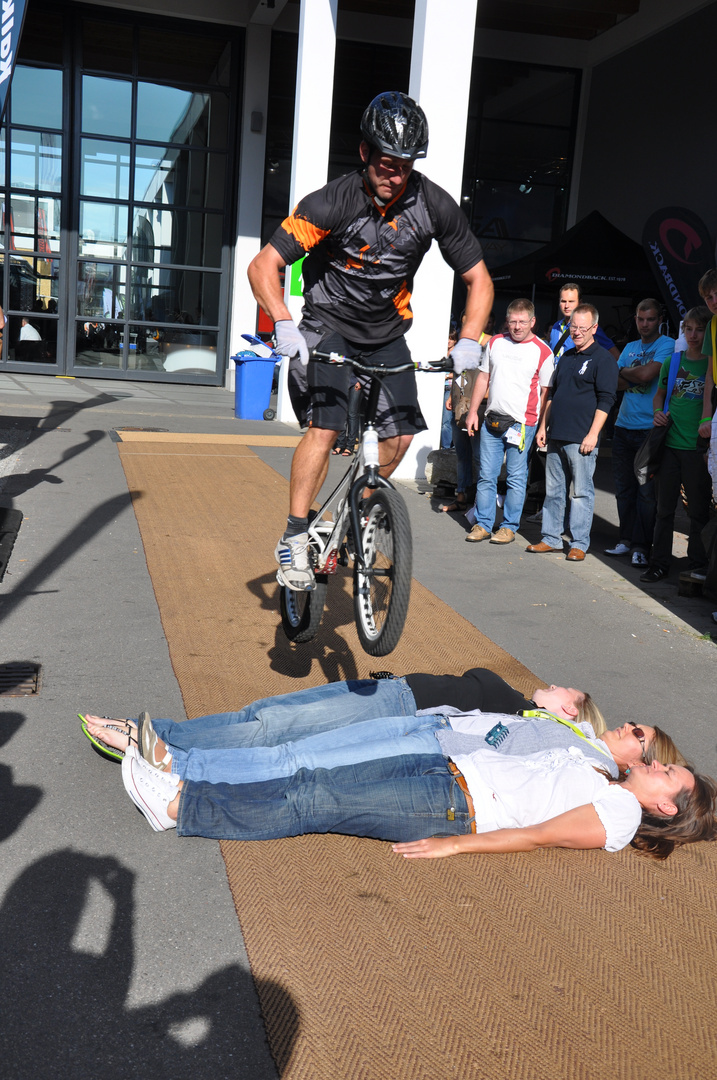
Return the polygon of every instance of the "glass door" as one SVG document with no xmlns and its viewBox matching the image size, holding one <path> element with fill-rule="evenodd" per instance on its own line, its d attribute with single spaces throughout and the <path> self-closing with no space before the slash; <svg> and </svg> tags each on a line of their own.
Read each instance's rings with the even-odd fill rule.
<svg viewBox="0 0 717 1080">
<path fill-rule="evenodd" d="M 60 324 L 60 284 L 64 253 L 61 243 L 61 199 L 63 156 L 66 149 L 63 133 L 63 71 L 17 65 L 13 78 L 8 113 L 12 123 L 3 128 L 0 150 L 1 161 L 0 174 L 3 178 L 0 285 L 5 324 L 2 330 L 2 365 L 19 370 L 58 373 L 58 335 Z"/>
</svg>

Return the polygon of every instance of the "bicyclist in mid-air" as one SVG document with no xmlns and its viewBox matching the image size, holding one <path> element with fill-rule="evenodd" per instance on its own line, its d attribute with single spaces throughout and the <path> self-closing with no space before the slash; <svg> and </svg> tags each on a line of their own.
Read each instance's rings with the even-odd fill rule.
<svg viewBox="0 0 717 1080">
<path fill-rule="evenodd" d="M 411 361 L 404 335 L 413 322 L 410 302 L 414 275 L 435 237 L 446 261 L 467 285 L 466 318 L 451 357 L 456 373 L 478 365 L 481 352 L 480 339 L 492 305 L 493 288 L 479 242 L 470 231 L 466 217 L 448 193 L 412 167 L 415 159 L 427 156 L 428 128 L 425 114 L 413 99 L 398 91 L 379 94 L 363 113 L 359 151 L 364 168 L 343 176 L 303 198 L 248 267 L 248 275 L 256 299 L 275 324 L 276 351 L 294 359 L 290 367 L 289 388 L 295 411 L 309 426 L 292 459 L 288 527 L 276 546 L 279 582 L 290 589 L 309 590 L 315 586 L 308 551 L 308 514 L 327 473 L 331 448 L 345 424 L 349 387 L 355 376 L 347 366 L 333 366 L 308 360 L 311 348 L 351 356 L 361 352 L 364 364 L 392 367 Z M 406 452 L 414 434 L 427 428 L 418 404 L 414 371 L 393 375 L 382 393 L 377 418 L 382 476 L 390 476 Z M 296 327 L 283 300 L 279 271 L 309 253 L 303 265 L 304 305 L 301 323 Z"/>
</svg>

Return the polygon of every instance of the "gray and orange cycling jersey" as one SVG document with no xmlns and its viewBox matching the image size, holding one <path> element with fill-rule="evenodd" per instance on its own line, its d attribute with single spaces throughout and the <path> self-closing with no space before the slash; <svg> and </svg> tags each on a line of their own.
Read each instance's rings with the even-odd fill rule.
<svg viewBox="0 0 717 1080">
<path fill-rule="evenodd" d="M 465 273 L 483 258 L 480 243 L 470 231 L 465 215 L 446 191 L 415 170 L 394 200 L 384 205 L 374 198 L 359 171 L 342 176 L 302 199 L 269 240 L 289 265 L 309 253 L 303 265 L 304 301 L 303 325 L 315 329 L 328 328 L 339 332 L 352 341 L 373 344 L 387 343 L 406 333 L 412 322 L 410 302 L 414 275 L 435 237 L 446 261 L 456 273 Z"/>
</svg>

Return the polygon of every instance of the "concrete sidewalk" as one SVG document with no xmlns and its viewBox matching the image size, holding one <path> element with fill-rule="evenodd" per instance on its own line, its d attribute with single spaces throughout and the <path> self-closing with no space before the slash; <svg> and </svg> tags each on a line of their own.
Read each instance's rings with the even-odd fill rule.
<svg viewBox="0 0 717 1080">
<path fill-rule="evenodd" d="M 79 733 L 76 711 L 184 716 L 123 471 L 111 433 L 122 426 L 208 433 L 297 434 L 289 426 L 234 420 L 232 396 L 222 389 L 1 375 L 0 388 L 0 505 L 19 507 L 25 517 L 0 592 L 4 634 L 1 661 L 26 660 L 42 665 L 42 687 L 35 697 L 6 699 L 0 722 L 1 886 L 3 952 L 0 1051 L 7 1080 L 47 1077 L 103 1078 L 213 1076 L 261 1080 L 275 1076 L 218 846 L 212 842 L 154 836 L 118 795 L 119 770 L 94 754 Z M 615 539 L 616 513 L 603 462 L 592 552 L 583 564 L 568 564 L 559 556 L 531 556 L 523 549 L 539 535 L 534 524 L 510 547 L 465 544 L 463 519 L 439 513 L 419 483 L 402 485 L 413 523 L 416 578 L 547 681 L 586 687 L 615 724 L 627 718 L 662 723 L 706 770 L 717 774 L 714 722 L 717 650 L 709 639 L 711 604 L 676 597 L 676 569 L 667 583 L 646 591 L 636 570 L 598 554 Z M 257 446 L 262 459 L 287 476 L 292 449 Z M 328 482 L 346 465 L 333 458 Z"/>
</svg>

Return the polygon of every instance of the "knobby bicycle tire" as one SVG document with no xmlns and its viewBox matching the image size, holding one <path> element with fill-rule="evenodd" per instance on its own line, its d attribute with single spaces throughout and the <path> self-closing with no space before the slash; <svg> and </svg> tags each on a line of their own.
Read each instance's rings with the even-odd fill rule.
<svg viewBox="0 0 717 1080">
<path fill-rule="evenodd" d="M 304 643 L 313 639 L 318 631 L 321 621 L 325 604 L 327 587 L 327 574 L 316 574 L 315 587 L 312 591 L 296 591 L 280 585 L 280 610 L 283 631 L 289 640 L 296 643 Z"/>
<path fill-rule="evenodd" d="M 357 560 L 354 569 L 354 612 L 358 636 L 363 649 L 371 656 L 384 656 L 393 651 L 399 640 L 405 623 L 410 595 L 412 572 L 412 534 L 407 510 L 401 494 L 391 488 L 379 488 L 365 503 L 362 512 L 361 544 L 368 572 L 363 572 Z"/>
</svg>

